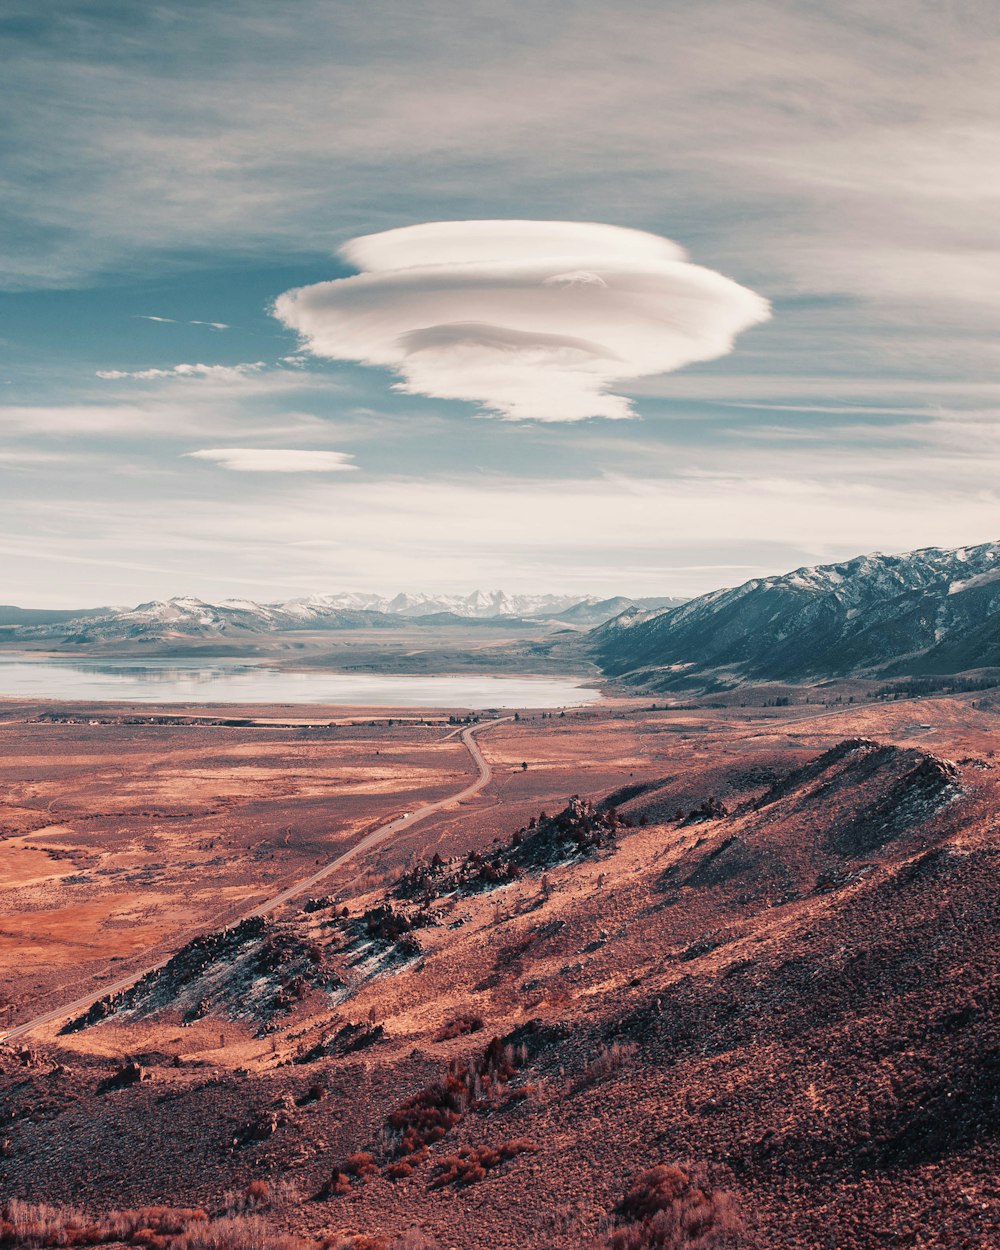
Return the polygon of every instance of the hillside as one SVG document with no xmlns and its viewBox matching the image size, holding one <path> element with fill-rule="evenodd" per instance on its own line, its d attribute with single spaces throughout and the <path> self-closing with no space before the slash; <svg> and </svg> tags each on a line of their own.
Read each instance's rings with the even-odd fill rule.
<svg viewBox="0 0 1000 1250">
<path fill-rule="evenodd" d="M 96 1209 L 203 1206 L 201 1244 L 237 1250 L 230 1213 L 249 1210 L 260 1223 L 253 1244 L 271 1246 L 260 1227 L 295 1235 L 285 1250 L 505 1250 L 532 1245 L 557 1250 L 781 1250 L 984 1247 L 997 1244 L 1000 1098 L 995 915 L 997 766 L 987 752 L 996 710 L 965 714 L 956 760 L 906 740 L 917 709 L 857 712 L 855 736 L 833 736 L 849 719 L 818 720 L 809 747 L 722 721 L 689 744 L 683 720 L 650 724 L 673 738 L 659 775 L 631 778 L 489 837 L 406 857 L 269 920 L 249 922 L 188 942 L 169 963 L 32 1049 L 0 1050 L 0 1084 L 8 1109 L 0 1183 L 28 1199 L 64 1203 L 83 1191 Z M 163 1208 L 131 1240 L 152 1250 L 183 1250 L 192 1243 L 162 1236 Z M 513 725 L 510 750 L 527 752 L 532 728 Z"/>
<path fill-rule="evenodd" d="M 26 609 L 11 605 L 0 605 L 0 628 L 39 625 L 57 624 L 64 621 L 101 615 L 110 610 L 105 608 L 81 609 Z"/>
<path fill-rule="evenodd" d="M 800 569 L 784 575 L 748 581 L 739 587 L 713 592 L 676 607 L 652 614 L 631 610 L 595 630 L 591 636 L 597 658 L 607 675 L 657 690 L 695 686 L 723 687 L 752 679 L 792 681 L 858 674 L 942 674 L 1000 665 L 1000 542 L 952 550 L 930 548 L 902 555 L 867 555 L 842 563 Z"/>
</svg>

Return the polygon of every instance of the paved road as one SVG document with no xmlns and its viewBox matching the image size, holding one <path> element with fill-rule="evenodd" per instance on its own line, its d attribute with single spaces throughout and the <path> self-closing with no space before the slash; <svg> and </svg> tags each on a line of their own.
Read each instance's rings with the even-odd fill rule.
<svg viewBox="0 0 1000 1250">
<path fill-rule="evenodd" d="M 394 834 L 419 822 L 439 811 L 474 796 L 488 785 L 492 778 L 492 770 L 475 739 L 475 734 L 512 718 L 504 717 L 462 729 L 460 738 L 469 751 L 478 771 L 478 777 L 457 793 L 406 812 L 368 833 L 350 848 L 307 877 L 295 883 L 229 922 L 234 925 L 241 920 L 264 915 L 308 891 L 346 863 L 390 838 Z M 157 962 L 107 983 L 70 1002 L 63 1004 L 0 1034 L 0 1042 L 11 1041 L 27 1035 L 43 1026 L 73 1017 L 89 1008 L 98 999 L 129 987 L 144 975 L 163 966 L 171 956 L 167 955 Z"/>
</svg>

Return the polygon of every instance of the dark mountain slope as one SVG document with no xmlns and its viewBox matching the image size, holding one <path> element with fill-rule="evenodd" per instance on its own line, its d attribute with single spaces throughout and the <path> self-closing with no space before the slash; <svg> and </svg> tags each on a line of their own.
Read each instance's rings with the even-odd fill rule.
<svg viewBox="0 0 1000 1250">
<path fill-rule="evenodd" d="M 655 615 L 626 613 L 591 634 L 599 662 L 608 674 L 657 689 L 714 683 L 725 685 L 748 679 L 793 680 L 864 673 L 947 673 L 1000 664 L 1000 542 L 953 550 L 931 548 L 898 556 L 868 555 L 843 563 L 796 570 L 782 576 L 752 580 L 736 588 L 715 592 Z"/>
</svg>

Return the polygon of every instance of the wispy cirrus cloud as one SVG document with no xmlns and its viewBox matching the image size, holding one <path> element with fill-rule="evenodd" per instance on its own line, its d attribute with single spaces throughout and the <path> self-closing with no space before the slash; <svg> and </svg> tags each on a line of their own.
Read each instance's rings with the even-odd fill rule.
<svg viewBox="0 0 1000 1250">
<path fill-rule="evenodd" d="M 209 461 L 225 469 L 238 472 L 271 473 L 322 473 L 352 471 L 359 467 L 353 463 L 353 456 L 348 453 L 310 449 L 286 449 L 229 447 L 225 448 L 202 449 L 184 454 L 188 458 Z"/>
<path fill-rule="evenodd" d="M 27 20 L 6 25 L 5 73 L 12 96 L 27 103 L 10 114 L 6 203 L 21 245 L 2 258 L 9 283 L 62 282 L 153 251 L 166 263 L 171 250 L 234 245 L 238 252 L 328 248 L 331 215 L 344 235 L 400 218 L 429 217 L 450 201 L 472 216 L 486 205 L 511 216 L 529 202 L 558 217 L 584 202 L 592 214 L 654 225 L 668 208 L 677 234 L 709 243 L 717 265 L 748 257 L 749 273 L 767 272 L 786 289 L 846 290 L 874 301 L 919 298 L 933 305 L 974 295 L 995 304 L 997 284 L 981 272 L 997 263 L 991 242 L 997 189 L 994 78 L 1000 32 L 996 6 L 981 0 L 945 5 L 927 0 L 884 0 L 876 20 L 862 5 L 825 7 L 799 0 L 717 0 L 701 5 L 554 3 L 543 12 L 522 0 L 498 8 L 480 0 L 413 7 L 390 0 L 383 11 L 302 0 L 293 24 L 262 4 L 220 0 L 214 5 L 148 6 L 132 11 L 126 40 L 117 8 L 67 0 L 58 13 L 21 0 L 5 6 Z"/>
<path fill-rule="evenodd" d="M 231 328 L 230 324 L 215 321 L 199 320 L 201 319 L 184 320 L 156 315 L 146 314 L 138 314 L 136 319 L 166 324 L 181 324 L 201 326 L 218 331 L 226 330 Z"/>
<path fill-rule="evenodd" d="M 275 301 L 275 316 L 302 336 L 304 344 L 314 355 L 390 368 L 404 379 L 396 388 L 411 394 L 474 402 L 490 413 L 512 420 L 575 421 L 590 417 L 623 418 L 635 415 L 628 398 L 610 392 L 610 387 L 730 353 L 736 334 L 770 318 L 769 304 L 761 296 L 714 271 L 689 263 L 683 247 L 654 234 L 598 223 L 488 220 L 428 223 L 355 239 L 341 249 L 345 258 L 365 270 L 360 275 L 289 291 Z"/>
<path fill-rule="evenodd" d="M 750 459 L 730 457 L 710 472 L 572 480 L 540 487 L 536 479 L 376 480 L 349 473 L 335 484 L 309 477 L 268 480 L 268 492 L 251 492 L 235 474 L 220 482 L 193 474 L 179 498 L 149 498 L 146 479 L 117 478 L 105 499 L 69 500 L 57 515 L 28 493 L 6 527 L 21 556 L 8 559 L 10 593 L 37 578 L 35 559 L 64 560 L 59 591 L 109 601 L 189 591 L 211 597 L 223 583 L 235 592 L 280 597 L 330 586 L 388 591 L 415 583 L 464 591 L 483 582 L 539 589 L 551 588 L 554 568 L 562 570 L 559 584 L 583 591 L 696 594 L 725 584 L 874 549 L 897 551 L 925 545 L 957 545 L 995 533 L 998 493 L 974 489 L 977 467 L 936 454 L 948 486 L 927 479 L 925 455 L 872 454 L 872 471 L 860 481 L 855 458 L 800 454 L 777 463 L 770 448 Z M 100 578 L 76 570 L 78 560 L 109 558 L 151 566 L 148 577 Z M 987 457 L 994 482 L 999 460 Z"/>
<path fill-rule="evenodd" d="M 151 368 L 137 371 L 105 370 L 96 370 L 96 376 L 106 380 L 116 380 L 156 381 L 166 379 L 206 379 L 219 382 L 233 381 L 256 375 L 267 367 L 264 361 L 227 365 L 209 365 L 201 363 L 182 363 L 166 368 Z"/>
</svg>

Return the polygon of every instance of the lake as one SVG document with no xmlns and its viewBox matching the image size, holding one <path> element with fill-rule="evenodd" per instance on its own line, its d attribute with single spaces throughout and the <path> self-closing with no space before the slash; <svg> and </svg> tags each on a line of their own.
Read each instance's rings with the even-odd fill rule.
<svg viewBox="0 0 1000 1250">
<path fill-rule="evenodd" d="M 214 704 L 321 704 L 349 706 L 481 709 L 519 707 L 546 709 L 581 706 L 600 700 L 600 693 L 572 678 L 535 676 L 355 674 L 316 670 L 286 671 L 244 659 L 97 661 L 20 655 L 0 655 L 0 698 Z"/>
</svg>

